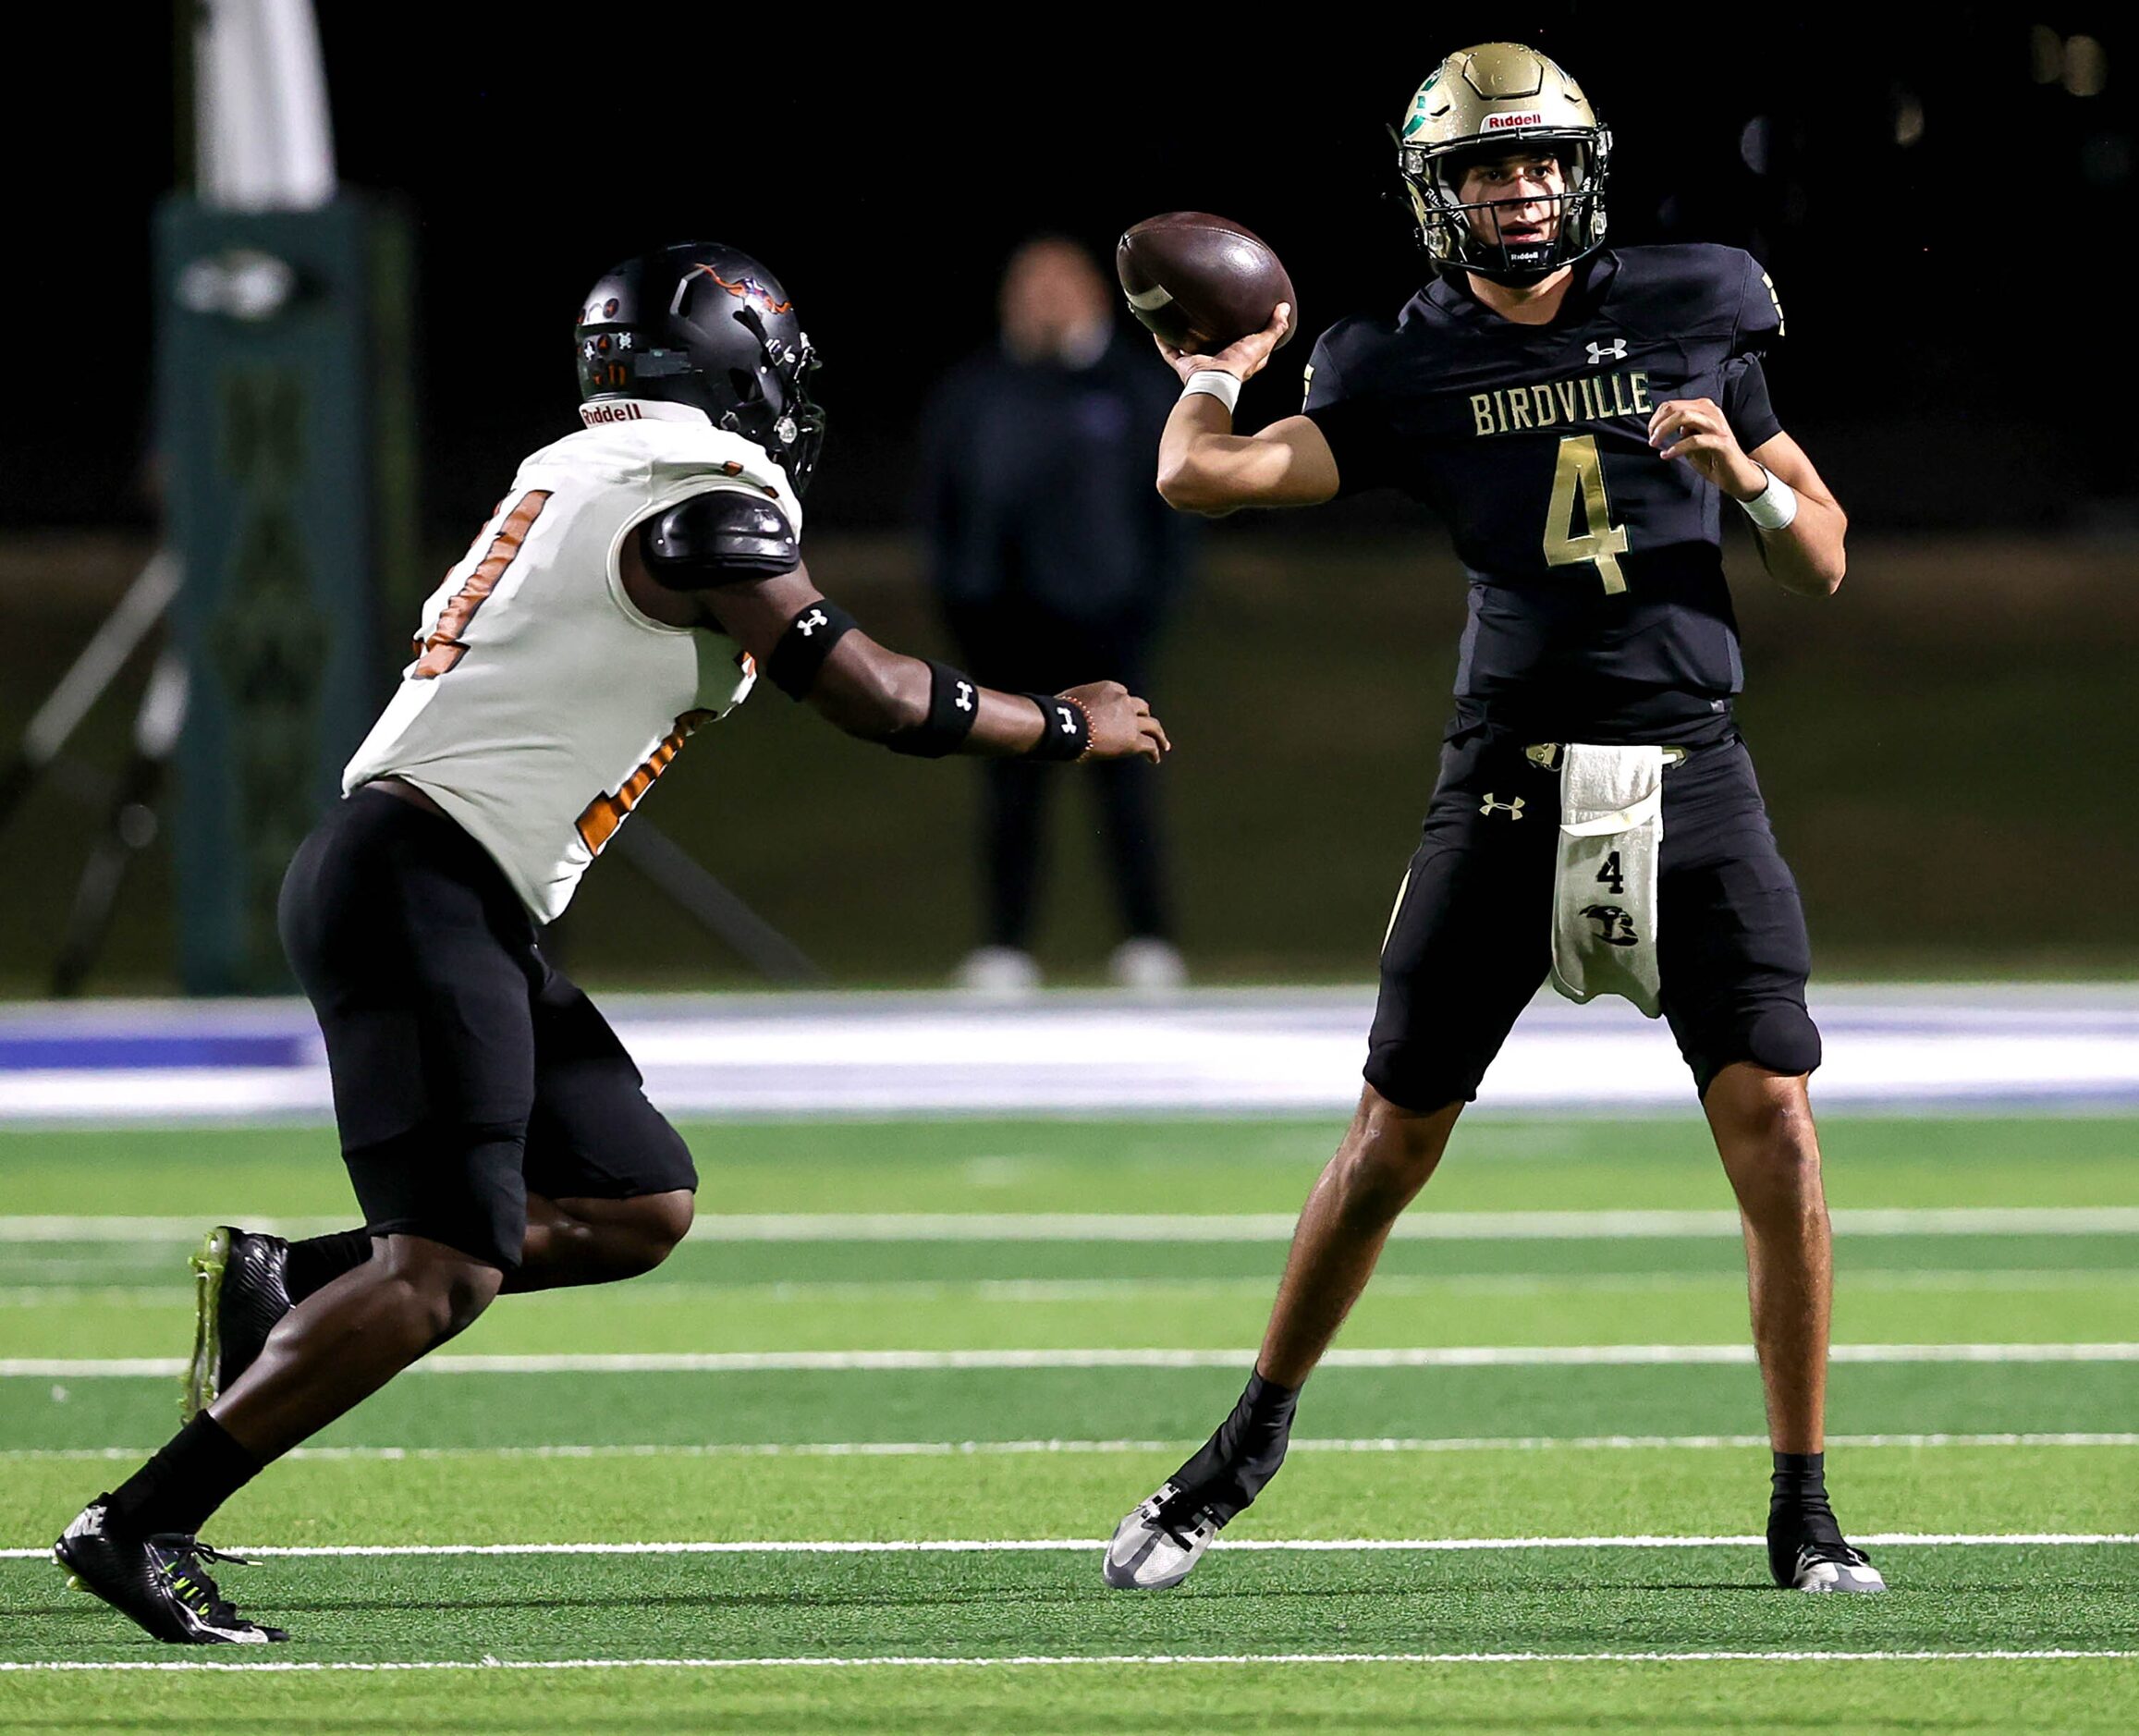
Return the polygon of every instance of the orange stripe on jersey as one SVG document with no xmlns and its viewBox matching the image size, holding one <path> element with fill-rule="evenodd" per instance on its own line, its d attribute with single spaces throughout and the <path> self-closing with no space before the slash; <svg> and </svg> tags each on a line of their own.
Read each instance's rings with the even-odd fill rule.
<svg viewBox="0 0 2139 1736">
<path fill-rule="evenodd" d="M 455 595 L 447 602 L 431 633 L 414 643 L 418 660 L 413 672 L 416 679 L 434 679 L 455 667 L 467 650 L 459 636 L 519 553 L 529 531 L 551 496 L 551 491 L 535 490 L 523 496 L 497 530 L 485 555 Z"/>
<path fill-rule="evenodd" d="M 718 715 L 711 710 L 698 709 L 687 712 L 676 719 L 672 731 L 641 767 L 615 793 L 598 796 L 585 808 L 575 825 L 580 837 L 593 854 L 598 855 L 627 816 L 673 761 L 683 743 L 701 725 Z"/>
</svg>

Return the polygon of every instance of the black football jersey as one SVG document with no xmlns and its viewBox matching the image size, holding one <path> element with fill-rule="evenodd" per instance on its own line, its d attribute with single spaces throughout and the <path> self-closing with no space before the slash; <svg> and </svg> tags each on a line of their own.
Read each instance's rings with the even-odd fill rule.
<svg viewBox="0 0 2139 1736">
<path fill-rule="evenodd" d="M 1783 330 L 1780 307 L 1768 276 L 1748 253 L 1715 245 L 1607 249 L 1581 264 L 1558 318 L 1542 327 L 1512 323 L 1485 309 L 1460 280 L 1440 278 L 1409 300 L 1393 323 L 1351 317 L 1324 333 L 1309 364 L 1305 410 L 1329 441 L 1345 495 L 1386 485 L 1432 505 L 1448 524 L 1471 583 L 1451 731 L 1483 724 L 1557 740 L 1695 743 L 1724 738 L 1742 673 L 1736 625 L 1720 557 L 1721 494 L 1683 459 L 1667 462 L 1646 442 L 1650 412 L 1666 399 L 1705 397 L 1719 404 L 1747 452 L 1781 432 L 1769 402 L 1758 353 Z"/>
</svg>

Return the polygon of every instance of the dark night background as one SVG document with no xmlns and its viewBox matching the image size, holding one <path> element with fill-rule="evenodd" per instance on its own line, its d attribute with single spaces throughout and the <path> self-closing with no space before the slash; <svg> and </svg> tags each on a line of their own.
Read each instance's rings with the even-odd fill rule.
<svg viewBox="0 0 2139 1736">
<path fill-rule="evenodd" d="M 1439 55 L 1480 32 L 1464 12 L 1357 11 L 1279 43 L 1249 30 L 1235 49 L 1168 50 L 1116 12 L 1019 17 L 1015 35 L 944 23 L 871 32 L 698 7 L 645 7 L 588 21 L 464 6 L 421 31 L 333 0 L 320 8 L 340 169 L 346 183 L 398 197 L 418 224 L 426 526 L 451 540 L 482 518 L 519 454 L 569 425 L 574 392 L 567 329 L 580 292 L 610 261 L 649 241 L 716 238 L 754 251 L 786 279 L 828 362 L 817 384 L 833 422 L 812 507 L 818 527 L 890 527 L 904 511 L 909 430 L 929 382 L 989 332 L 998 262 L 1029 231 L 1059 228 L 1105 248 L 1127 223 L 1171 207 L 1212 208 L 1257 227 L 1289 263 L 1311 331 L 1345 311 L 1398 304 L 1419 280 L 1384 130 Z M 1821 9 L 1668 12 L 1574 5 L 1494 14 L 1491 30 L 1556 53 L 1583 81 L 1617 136 L 1610 203 L 1615 240 L 1699 238 L 1747 246 L 1771 267 L 1791 321 L 1789 348 L 1773 370 L 1778 408 L 1864 528 L 2120 529 L 2139 521 L 2139 485 L 2119 444 L 2087 436 L 2139 381 L 2110 254 L 2130 241 L 2135 78 L 2120 8 L 1950 7 L 1933 24 Z M 100 153 L 64 157 L 37 197 L 62 259 L 95 263 L 75 279 L 95 389 L 56 399 L 11 432 L 2 515 L 13 525 L 147 522 L 137 478 L 150 350 L 150 208 L 181 173 L 168 14 L 161 35 L 104 69 Z M 2104 88 L 2074 95 L 2058 45 L 2084 31 L 2108 51 Z M 1290 353 L 1243 414 L 1282 414 L 1298 374 Z"/>
<path fill-rule="evenodd" d="M 1351 310 L 1394 310 L 1422 280 L 1385 128 L 1445 52 L 1487 34 L 1528 41 L 1563 59 L 1613 128 L 1612 238 L 1705 240 L 1746 246 L 1772 270 L 1790 330 L 1768 372 L 1777 408 L 1852 514 L 1850 583 L 1816 605 L 1767 584 L 1734 517 L 1724 537 L 1750 675 L 1742 711 L 1826 973 L 2139 973 L 2139 950 L 2100 894 L 2139 875 L 2139 815 L 2108 800 L 2139 733 L 2139 474 L 2117 429 L 2139 394 L 2139 348 L 2128 312 L 2139 58 L 2127 8 L 1960 6 L 1924 20 L 1878 8 L 1353 8 L 1216 27 L 1110 9 L 902 15 L 864 30 L 801 14 L 657 5 L 583 14 L 463 5 L 425 18 L 320 0 L 336 142 L 344 182 L 397 201 L 415 226 L 422 549 L 382 575 L 378 692 L 395 680 L 414 602 L 460 552 L 526 452 L 578 426 L 570 324 L 583 291 L 618 257 L 679 238 L 742 245 L 778 272 L 822 350 L 830 439 L 808 503 L 813 573 L 890 644 L 950 655 L 906 520 L 918 412 L 943 370 L 993 336 L 998 268 L 1021 238 L 1063 230 L 1106 251 L 1128 224 L 1169 208 L 1207 208 L 1253 226 L 1287 261 L 1310 333 Z M 1432 779 L 1465 594 L 1446 540 L 1406 502 L 1372 496 L 1308 514 L 1245 514 L 1214 528 L 1149 689 L 1180 751 L 1165 774 L 1188 957 L 1198 981 L 1356 980 L 1366 969 Z M 154 546 L 148 474 L 152 213 L 186 174 L 178 6 L 153 0 L 122 28 L 88 9 L 23 21 L 14 111 L 17 386 L 0 494 L 0 741 L 12 741 Z M 865 750 L 785 704 L 757 703 L 678 763 L 653 812 L 678 842 L 843 983 L 937 983 L 972 939 L 974 779 Z M 0 903 L 0 990 L 42 990 L 149 661 L 141 656 L 14 822 Z M 593 875 L 553 943 L 605 987 L 748 981 L 710 935 L 646 918 L 648 883 L 627 867 Z M 1066 798 L 1038 950 L 1053 981 L 1094 980 L 1115 932 L 1082 801 Z M 162 993 L 174 980 L 172 859 L 158 842 L 130 883 L 93 986 Z M 1243 426 L 1295 408 L 1304 342 L 1243 398 Z"/>
</svg>

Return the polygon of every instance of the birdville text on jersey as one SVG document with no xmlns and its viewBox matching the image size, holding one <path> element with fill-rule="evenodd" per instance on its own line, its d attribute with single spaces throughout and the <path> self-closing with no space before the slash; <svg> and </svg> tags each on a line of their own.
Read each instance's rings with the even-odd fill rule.
<svg viewBox="0 0 2139 1736">
<path fill-rule="evenodd" d="M 1649 373 L 1644 371 L 1634 371 L 1470 394 L 1469 398 L 1478 437 L 1635 414 L 1647 415 L 1655 409 L 1648 397 Z"/>
</svg>

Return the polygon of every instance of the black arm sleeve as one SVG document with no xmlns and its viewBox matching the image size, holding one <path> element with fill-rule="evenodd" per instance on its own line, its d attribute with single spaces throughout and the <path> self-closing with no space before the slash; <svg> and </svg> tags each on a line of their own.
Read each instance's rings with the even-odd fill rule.
<svg viewBox="0 0 2139 1736">
<path fill-rule="evenodd" d="M 1770 402 L 1763 363 L 1756 355 L 1733 358 L 1724 365 L 1722 408 L 1728 422 L 1742 449 L 1750 453 L 1783 431 Z"/>
<path fill-rule="evenodd" d="M 642 522 L 639 528 L 642 552 L 652 578 L 666 588 L 683 592 L 762 580 L 794 571 L 801 564 L 799 543 L 785 516 L 768 501 L 730 489 L 700 494 Z"/>
</svg>

